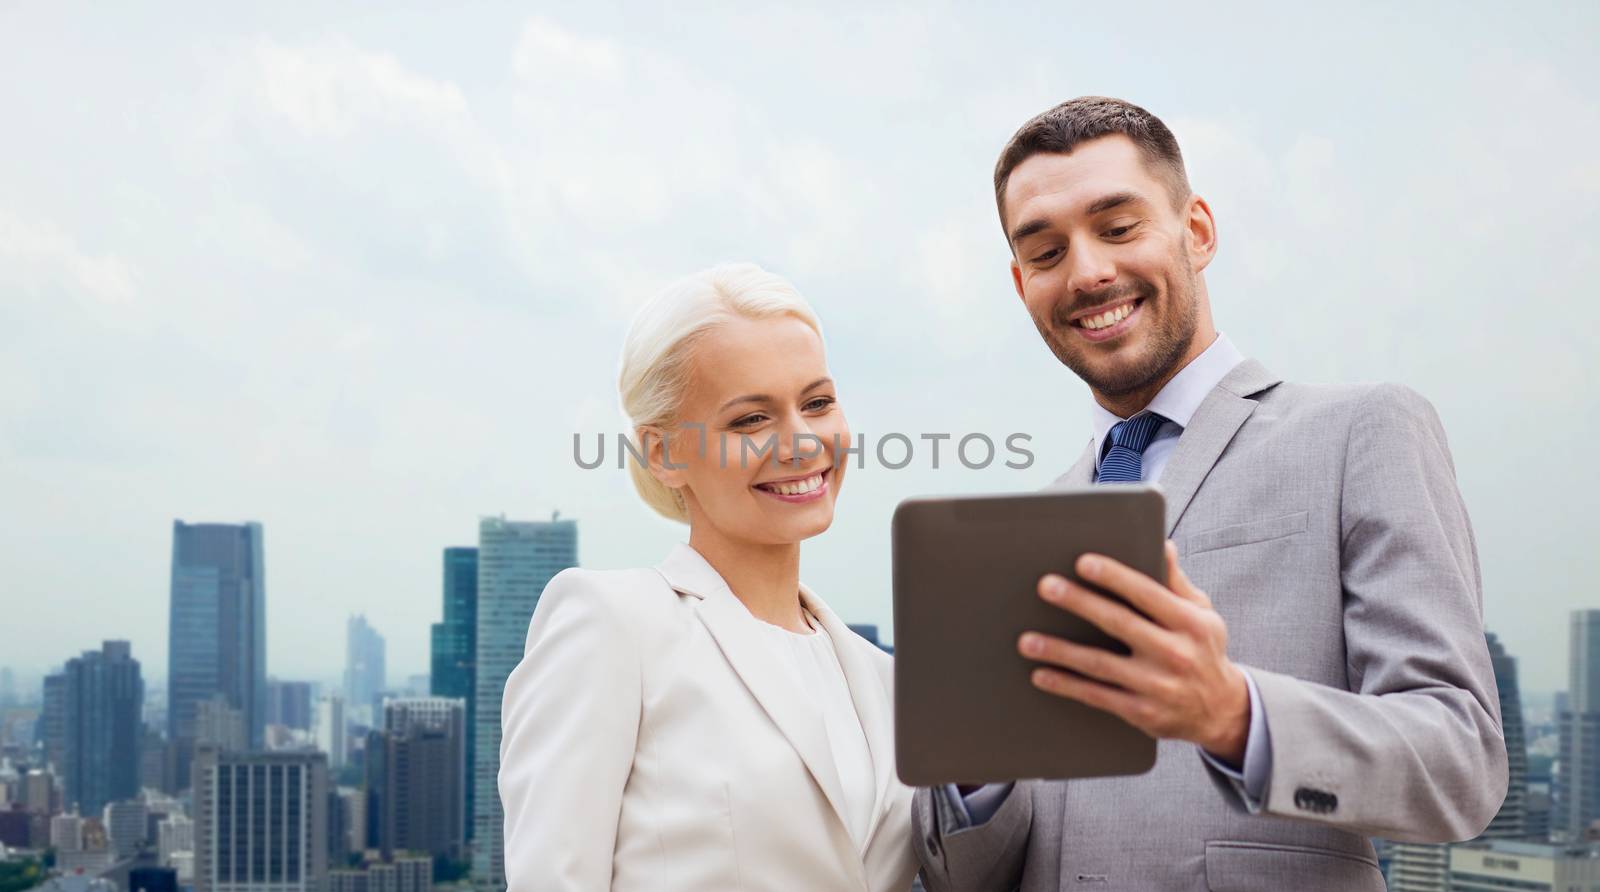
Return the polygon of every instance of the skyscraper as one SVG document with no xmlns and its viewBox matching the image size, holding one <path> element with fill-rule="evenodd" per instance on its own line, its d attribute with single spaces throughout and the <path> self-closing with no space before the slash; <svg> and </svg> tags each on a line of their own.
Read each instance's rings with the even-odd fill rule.
<svg viewBox="0 0 1600 892">
<path fill-rule="evenodd" d="M 310 730 L 312 722 L 312 699 L 310 682 L 300 681 L 286 681 L 274 679 L 268 681 L 268 707 L 267 722 L 299 730 Z"/>
<path fill-rule="evenodd" d="M 327 759 L 320 753 L 266 753 L 228 754 L 207 746 L 196 751 L 193 762 L 194 832 L 194 887 L 197 892 L 322 892 L 326 887 L 327 861 Z"/>
<path fill-rule="evenodd" d="M 368 799 L 378 810 L 376 824 L 378 846 L 386 859 L 401 850 L 460 857 L 464 840 L 463 819 L 465 781 L 465 705 L 460 699 L 429 697 L 386 700 L 383 731 L 372 735 L 368 747 L 369 780 L 381 788 L 378 796 Z"/>
<path fill-rule="evenodd" d="M 518 522 L 486 517 L 480 521 L 479 544 L 475 711 L 473 880 L 492 889 L 504 889 L 503 816 L 497 785 L 501 736 L 501 700 L 506 679 L 522 657 L 528 625 L 543 588 L 560 570 L 577 565 L 577 522 L 557 517 L 547 522 Z"/>
<path fill-rule="evenodd" d="M 139 663 L 131 657 L 131 648 L 127 641 L 104 641 L 101 651 L 87 651 L 65 664 L 64 701 L 63 776 L 66 801 L 84 815 L 98 815 L 109 801 L 134 798 L 139 791 L 140 749 L 144 740 L 141 718 L 144 690 Z"/>
<path fill-rule="evenodd" d="M 1600 818 L 1600 610 L 1579 610 L 1570 616 L 1568 706 L 1558 714 L 1561 768 L 1556 785 L 1558 813 L 1552 813 L 1552 832 L 1564 832 L 1569 840 L 1580 840 L 1590 823 Z"/>
<path fill-rule="evenodd" d="M 188 760 L 193 748 L 197 704 L 218 694 L 242 714 L 248 747 L 262 747 L 266 713 L 266 641 L 263 534 L 261 524 L 187 524 L 178 519 L 174 523 L 169 625 L 168 710 L 168 737 L 177 753 L 175 771 L 181 786 L 188 776 Z"/>
<path fill-rule="evenodd" d="M 473 781 L 476 732 L 475 722 L 476 710 L 475 694 L 476 626 L 478 591 L 478 549 L 465 547 L 454 547 L 443 550 L 443 621 L 431 626 L 431 668 L 430 693 L 436 697 L 461 698 L 466 704 L 465 791 L 464 839 L 472 839 L 475 792 Z"/>
<path fill-rule="evenodd" d="M 1489 826 L 1477 839 L 1520 839 L 1526 835 L 1527 759 L 1516 659 L 1508 654 L 1494 633 L 1486 633 L 1487 641 L 1496 682 L 1509 765 L 1509 784 L 1505 800 Z M 1389 885 L 1392 892 L 1444 892 L 1449 888 L 1452 859 L 1451 846 L 1446 844 L 1393 842 L 1391 846 Z"/>
<path fill-rule="evenodd" d="M 327 754 L 330 768 L 336 772 L 344 767 L 347 750 L 347 725 L 343 698 L 336 694 L 328 694 L 320 698 L 317 703 L 314 720 L 314 734 L 317 747 Z"/>
<path fill-rule="evenodd" d="M 363 614 L 347 619 L 347 660 L 344 678 L 345 701 L 348 709 L 364 724 L 375 725 L 378 698 L 386 686 L 385 641 L 367 622 Z"/>
<path fill-rule="evenodd" d="M 1487 639 L 1497 685 L 1504 736 L 1508 757 L 1509 781 L 1507 795 L 1500 809 L 1480 838 L 1518 839 L 1527 835 L 1526 814 L 1528 787 L 1528 762 L 1516 658 L 1508 654 L 1496 635 L 1488 632 Z"/>
<path fill-rule="evenodd" d="M 46 767 L 58 773 L 65 769 L 66 702 L 67 680 L 64 671 L 45 675 L 42 686 L 42 706 L 36 733 L 44 747 Z"/>
</svg>

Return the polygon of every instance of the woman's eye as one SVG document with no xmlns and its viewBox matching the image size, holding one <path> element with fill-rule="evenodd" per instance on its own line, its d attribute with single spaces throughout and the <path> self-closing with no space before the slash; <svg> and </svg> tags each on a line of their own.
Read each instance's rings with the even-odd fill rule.
<svg viewBox="0 0 1600 892">
<path fill-rule="evenodd" d="M 766 417 L 757 413 L 739 418 L 731 423 L 731 427 L 748 427 L 758 423 Z"/>
<path fill-rule="evenodd" d="M 820 410 L 826 408 L 835 402 L 834 398 L 830 397 L 819 397 L 808 402 L 805 407 L 809 410 Z"/>
</svg>

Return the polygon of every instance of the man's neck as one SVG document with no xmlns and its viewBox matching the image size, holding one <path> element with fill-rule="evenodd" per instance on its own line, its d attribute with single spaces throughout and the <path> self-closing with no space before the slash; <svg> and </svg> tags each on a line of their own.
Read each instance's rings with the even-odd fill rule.
<svg viewBox="0 0 1600 892">
<path fill-rule="evenodd" d="M 1170 366 L 1162 375 L 1135 391 L 1116 396 L 1111 396 L 1091 389 L 1093 397 L 1100 406 L 1120 418 L 1129 418 L 1148 407 L 1172 379 L 1216 342 L 1218 334 L 1213 328 L 1205 332 L 1198 332 L 1181 358 Z"/>
</svg>

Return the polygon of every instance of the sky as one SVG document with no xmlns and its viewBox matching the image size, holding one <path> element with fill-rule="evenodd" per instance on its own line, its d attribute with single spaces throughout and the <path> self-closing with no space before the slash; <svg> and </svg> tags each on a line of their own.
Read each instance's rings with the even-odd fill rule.
<svg viewBox="0 0 1600 892">
<path fill-rule="evenodd" d="M 1600 176 L 1600 5 L 1323 4 L 1316 8 L 1171 3 L 974 5 L 586 4 L 394 4 L 0 5 L 0 665 L 34 674 L 108 638 L 130 639 L 150 678 L 165 677 L 172 520 L 264 524 L 270 673 L 281 678 L 335 678 L 344 665 L 344 618 L 361 612 L 388 641 L 390 683 L 427 670 L 428 625 L 441 617 L 441 549 L 474 543 L 480 516 L 577 518 L 585 567 L 654 565 L 687 533 L 641 506 L 622 471 L 578 469 L 571 436 L 622 430 L 614 383 L 630 313 L 669 280 L 721 261 L 752 260 L 793 280 L 820 313 L 843 410 L 859 437 L 894 431 L 1030 435 L 1030 468 L 931 466 L 853 469 L 832 529 L 803 547 L 803 578 L 848 620 L 890 625 L 889 519 L 898 500 L 922 493 L 1036 490 L 1067 469 L 1090 434 L 1087 390 L 1045 348 L 1012 290 L 988 178 L 1000 146 L 1027 117 L 1076 94 L 1114 95 L 1140 103 L 1170 124 L 1220 227 L 1220 255 L 1205 273 L 1219 329 L 1275 373 L 1296 381 L 1403 381 L 1433 402 L 1446 426 L 1481 557 L 1487 627 L 1503 637 L 1533 691 L 1564 686 L 1568 611 L 1600 605 L 1599 476 L 1585 446 L 1600 439 L 1596 338 Z"/>
</svg>

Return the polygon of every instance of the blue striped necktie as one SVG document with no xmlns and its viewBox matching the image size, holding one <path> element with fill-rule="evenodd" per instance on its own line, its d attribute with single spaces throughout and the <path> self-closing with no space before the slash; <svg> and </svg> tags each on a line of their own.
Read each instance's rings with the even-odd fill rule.
<svg viewBox="0 0 1600 892">
<path fill-rule="evenodd" d="M 1136 483 L 1142 481 L 1142 456 L 1158 429 L 1168 420 L 1164 416 L 1151 412 L 1146 412 L 1112 426 L 1107 441 L 1111 445 L 1100 461 L 1096 483 Z"/>
</svg>

